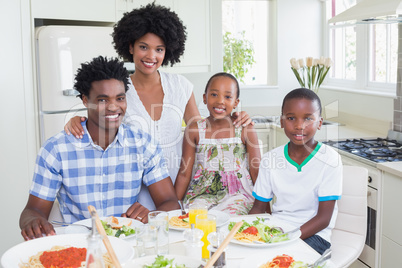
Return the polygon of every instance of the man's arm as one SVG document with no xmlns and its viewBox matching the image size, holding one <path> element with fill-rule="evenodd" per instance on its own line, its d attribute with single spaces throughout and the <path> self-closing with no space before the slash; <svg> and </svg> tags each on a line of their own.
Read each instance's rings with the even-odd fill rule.
<svg viewBox="0 0 402 268">
<path fill-rule="evenodd" d="M 154 183 L 148 187 L 150 194 L 155 204 L 157 210 L 168 211 L 177 209 L 181 209 L 180 208 L 176 194 L 170 177 L 168 177 L 164 179 L 155 183 Z"/>
<path fill-rule="evenodd" d="M 37 197 L 33 195 L 30 195 L 26 206 L 22 212 L 20 218 L 20 223 L 21 233 L 24 239 L 27 240 L 38 238 L 43 236 L 43 234 L 48 235 L 54 235 L 56 234 L 52 225 L 48 222 L 48 218 L 54 202 L 45 200 Z"/>
</svg>

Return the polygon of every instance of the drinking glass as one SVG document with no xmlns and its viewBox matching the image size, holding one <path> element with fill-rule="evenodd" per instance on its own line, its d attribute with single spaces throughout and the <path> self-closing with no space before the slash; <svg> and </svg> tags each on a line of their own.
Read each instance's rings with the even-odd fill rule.
<svg viewBox="0 0 402 268">
<path fill-rule="evenodd" d="M 154 226 L 149 225 L 151 224 L 145 224 L 145 225 L 137 227 L 135 227 L 137 244 L 136 249 L 139 258 L 140 257 L 149 255 L 153 255 L 157 254 L 157 228 Z"/>
<path fill-rule="evenodd" d="M 189 205 L 189 222 L 191 227 L 191 224 L 195 224 L 196 222 L 196 217 L 197 215 L 206 214 L 208 213 L 208 205 L 203 202 L 197 201 Z"/>
<path fill-rule="evenodd" d="M 209 214 L 201 214 L 196 216 L 196 222 L 195 227 L 203 231 L 203 236 L 201 240 L 204 243 L 202 249 L 202 259 L 204 260 L 208 260 L 209 258 L 209 251 L 207 248 L 210 243 L 209 242 L 207 238 L 208 234 L 212 232 L 216 232 L 216 216 Z"/>
<path fill-rule="evenodd" d="M 150 225 L 155 227 L 157 230 L 157 254 L 161 255 L 165 255 L 169 253 L 169 217 L 167 212 L 161 211 L 153 211 L 148 213 L 148 221 Z"/>
</svg>

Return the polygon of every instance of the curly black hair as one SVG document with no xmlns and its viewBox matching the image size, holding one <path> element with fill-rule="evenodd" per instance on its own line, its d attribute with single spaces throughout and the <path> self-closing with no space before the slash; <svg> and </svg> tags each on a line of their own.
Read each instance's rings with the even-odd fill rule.
<svg viewBox="0 0 402 268">
<path fill-rule="evenodd" d="M 107 57 L 99 56 L 95 58 L 93 58 L 91 62 L 82 63 L 76 74 L 74 88 L 80 93 L 77 97 L 82 98 L 85 94 L 85 96 L 89 97 L 89 93 L 92 86 L 92 82 L 104 80 L 115 79 L 124 83 L 126 93 L 128 89 L 129 79 L 129 75 L 127 70 L 124 66 L 122 61 L 121 63 L 117 58 L 112 58 L 108 59 Z"/>
<path fill-rule="evenodd" d="M 219 72 L 210 77 L 206 85 L 204 93 L 206 94 L 207 92 L 207 90 L 211 83 L 214 78 L 219 77 L 226 77 L 231 79 L 235 82 L 236 86 L 236 98 L 238 99 L 240 95 L 240 87 L 237 79 L 236 78 L 236 77 L 229 73 L 223 72 Z"/>
<path fill-rule="evenodd" d="M 293 99 L 305 99 L 309 100 L 313 102 L 316 101 L 319 107 L 319 114 L 321 117 L 322 109 L 321 101 L 320 99 L 316 93 L 312 90 L 305 88 L 298 88 L 291 91 L 284 97 L 282 105 L 282 112 L 286 101 Z"/>
<path fill-rule="evenodd" d="M 171 66 L 180 61 L 180 56 L 183 55 L 185 48 L 185 42 L 187 37 L 186 28 L 176 13 L 172 11 L 168 8 L 160 5 L 156 5 L 154 2 L 145 6 L 126 13 L 114 27 L 114 30 L 112 34 L 114 47 L 119 55 L 125 60 L 133 62 L 133 58 L 129 50 L 130 45 L 134 45 L 135 41 L 148 33 L 152 33 L 160 37 L 164 41 L 166 48 L 166 52 L 161 66 L 168 65 L 170 61 Z"/>
</svg>

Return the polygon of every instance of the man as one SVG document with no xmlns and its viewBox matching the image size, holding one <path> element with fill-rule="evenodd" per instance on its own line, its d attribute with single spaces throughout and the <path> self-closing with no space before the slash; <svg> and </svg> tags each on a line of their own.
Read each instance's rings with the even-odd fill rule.
<svg viewBox="0 0 402 268">
<path fill-rule="evenodd" d="M 39 151 L 33 180 L 28 201 L 20 217 L 21 233 L 25 240 L 33 239 L 45 235 L 55 235 L 54 227 L 47 221 L 56 196 L 60 204 L 60 209 L 65 222 L 71 222 L 91 217 L 86 206 L 93 205 L 101 217 L 110 215 L 128 217 L 147 222 L 148 210 L 136 201 L 142 182 L 147 185 L 158 210 L 171 210 L 179 207 L 172 183 L 165 165 L 160 148 L 149 134 L 121 123 L 126 111 L 126 92 L 128 88 L 128 72 L 117 59 L 109 59 L 102 57 L 96 57 L 90 63 L 82 64 L 76 76 L 75 88 L 80 92 L 80 97 L 88 110 L 88 120 L 82 123 L 85 133 L 82 139 L 78 139 L 71 135 L 67 135 L 64 131 L 50 138 Z"/>
</svg>

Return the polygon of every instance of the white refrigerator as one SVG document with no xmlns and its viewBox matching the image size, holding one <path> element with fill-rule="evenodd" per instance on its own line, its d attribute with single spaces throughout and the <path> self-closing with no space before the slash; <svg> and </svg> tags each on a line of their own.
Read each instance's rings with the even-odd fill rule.
<svg viewBox="0 0 402 268">
<path fill-rule="evenodd" d="M 41 146 L 44 141 L 63 130 L 65 124 L 72 117 L 76 115 L 86 115 L 86 108 L 84 107 L 80 98 L 75 96 L 79 93 L 73 89 L 75 74 L 82 63 L 89 61 L 93 58 L 100 55 L 110 57 L 118 57 L 113 47 L 111 34 L 114 28 L 110 27 L 74 26 L 41 26 L 36 29 L 36 45 L 37 73 L 40 134 Z"/>
</svg>

